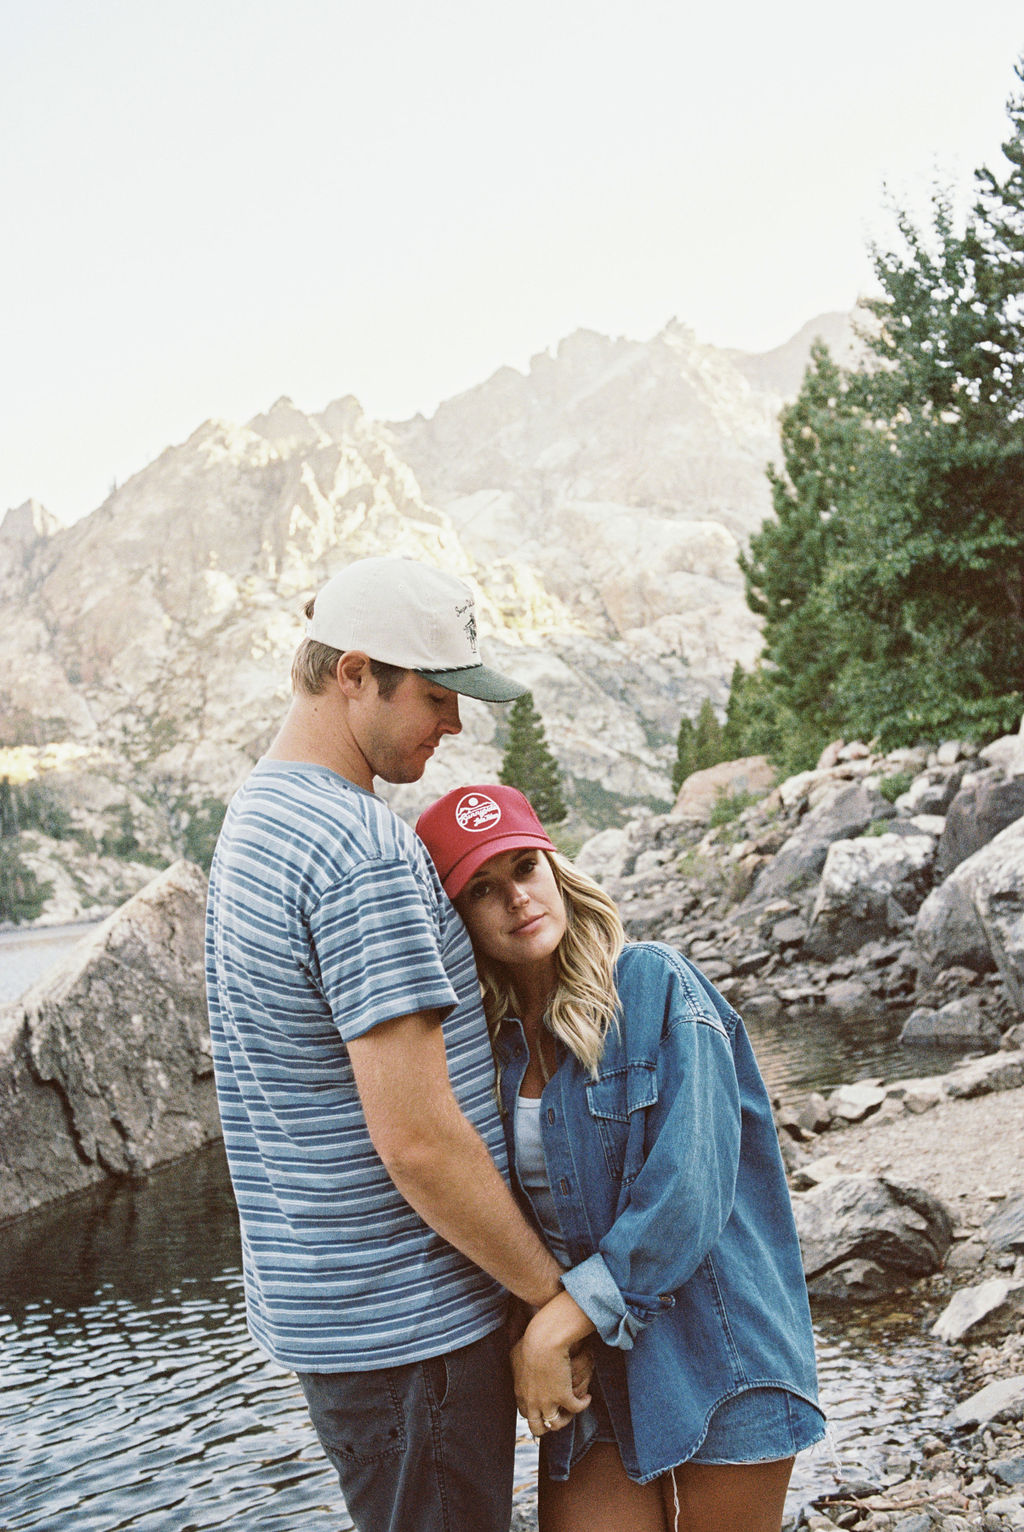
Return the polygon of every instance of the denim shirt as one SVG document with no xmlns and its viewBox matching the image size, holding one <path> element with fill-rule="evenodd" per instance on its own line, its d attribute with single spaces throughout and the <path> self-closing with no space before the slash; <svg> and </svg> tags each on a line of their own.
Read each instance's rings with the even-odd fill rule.
<svg viewBox="0 0 1024 1532">
<path fill-rule="evenodd" d="M 642 1483 L 687 1460 L 700 1446 L 716 1405 L 752 1387 L 783 1387 L 817 1405 L 814 1348 L 805 1278 L 770 1102 L 741 1019 L 692 963 L 662 943 L 627 944 L 615 973 L 621 1007 L 620 1028 L 610 1030 L 596 1080 L 567 1050 L 541 1096 L 542 1139 L 552 1193 L 570 1258 L 562 1283 L 595 1324 L 597 1373 L 627 1474 Z M 514 1107 L 529 1057 L 520 1022 L 505 1021 L 497 1045 L 504 1122 L 511 1141 Z M 562 1480 L 587 1443 L 587 1414 L 543 1439 L 550 1477 Z"/>
</svg>

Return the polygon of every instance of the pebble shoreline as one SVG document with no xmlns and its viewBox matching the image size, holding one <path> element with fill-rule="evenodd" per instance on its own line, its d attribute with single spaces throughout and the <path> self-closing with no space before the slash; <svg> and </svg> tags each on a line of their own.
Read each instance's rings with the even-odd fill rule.
<svg viewBox="0 0 1024 1532">
<path fill-rule="evenodd" d="M 835 1157 L 843 1169 L 882 1175 L 925 1189 L 944 1202 L 955 1220 L 955 1241 L 942 1271 L 914 1286 L 922 1330 L 930 1328 L 955 1291 L 997 1276 L 1024 1276 L 1024 1259 L 990 1249 L 985 1237 L 986 1224 L 1007 1199 L 1024 1190 L 1024 1086 L 1001 1093 L 943 1101 L 923 1114 L 833 1128 L 820 1139 L 820 1149 Z M 822 1532 L 836 1526 L 867 1532 L 1000 1532 L 1024 1529 L 1024 1396 L 987 1423 L 964 1429 L 945 1424 L 940 1432 L 928 1431 L 916 1445 L 921 1458 L 911 1465 L 892 1459 L 892 1482 L 877 1486 L 859 1485 L 806 1513 L 800 1525 Z M 948 1347 L 951 1367 L 949 1410 L 990 1383 L 1024 1375 L 1024 1304 L 999 1310 Z"/>
</svg>

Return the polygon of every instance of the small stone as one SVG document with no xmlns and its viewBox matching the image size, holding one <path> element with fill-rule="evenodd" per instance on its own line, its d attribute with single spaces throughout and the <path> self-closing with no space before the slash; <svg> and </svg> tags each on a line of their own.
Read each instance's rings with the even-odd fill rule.
<svg viewBox="0 0 1024 1532">
<path fill-rule="evenodd" d="M 957 1404 L 951 1413 L 950 1422 L 953 1426 L 959 1427 L 975 1424 L 984 1424 L 1006 1411 L 1011 1411 L 1024 1406 L 1024 1374 L 1000 1379 L 986 1386 L 965 1400 Z"/>
</svg>

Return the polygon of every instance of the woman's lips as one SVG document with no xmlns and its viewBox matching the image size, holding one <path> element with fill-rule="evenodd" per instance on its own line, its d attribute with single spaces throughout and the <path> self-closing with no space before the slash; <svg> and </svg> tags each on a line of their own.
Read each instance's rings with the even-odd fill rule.
<svg viewBox="0 0 1024 1532">
<path fill-rule="evenodd" d="M 529 934 L 534 930 L 545 917 L 543 911 L 513 929 L 511 934 L 515 936 Z"/>
</svg>

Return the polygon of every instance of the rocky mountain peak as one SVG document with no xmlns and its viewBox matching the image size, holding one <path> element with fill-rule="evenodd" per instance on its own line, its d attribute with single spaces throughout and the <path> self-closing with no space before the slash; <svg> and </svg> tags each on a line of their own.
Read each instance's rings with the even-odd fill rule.
<svg viewBox="0 0 1024 1532">
<path fill-rule="evenodd" d="M 387 424 L 371 420 L 350 394 L 309 415 L 285 395 L 244 425 L 210 419 L 113 492 L 98 510 L 72 527 L 53 530 L 41 507 L 10 512 L 0 529 L 0 548 L 17 547 L 16 598 L 0 607 L 0 743 L 88 741 L 115 786 L 129 783 L 137 799 L 227 797 L 269 738 L 287 696 L 287 678 L 305 601 L 334 570 L 363 555 L 400 552 L 452 570 L 476 583 L 486 656 L 531 686 L 582 822 L 595 829 L 632 803 L 666 804 L 680 712 L 695 713 L 704 695 L 722 703 L 734 662 L 752 663 L 759 647 L 757 624 L 744 602 L 736 551 L 771 508 L 764 466 L 777 451 L 778 378 L 797 379 L 810 339 L 758 360 L 706 345 L 676 319 L 646 343 L 581 329 L 532 359 L 527 373 L 506 367 L 425 417 Z M 465 733 L 440 753 L 423 783 L 393 795 L 408 813 L 451 785 L 496 774 L 504 738 L 501 711 L 467 706 Z"/>
</svg>

